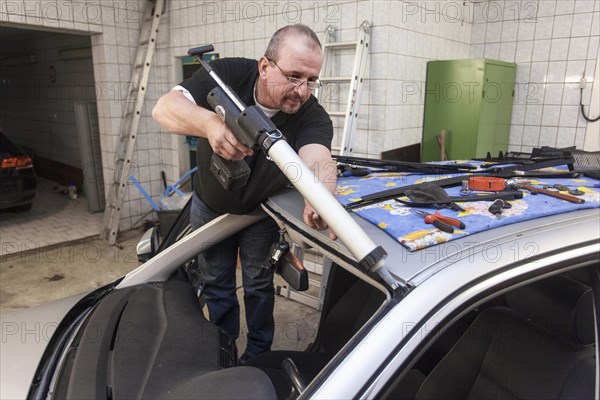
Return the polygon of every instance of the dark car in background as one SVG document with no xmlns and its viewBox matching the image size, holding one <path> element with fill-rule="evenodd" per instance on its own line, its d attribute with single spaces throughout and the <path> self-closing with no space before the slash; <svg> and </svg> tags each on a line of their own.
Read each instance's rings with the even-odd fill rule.
<svg viewBox="0 0 600 400">
<path fill-rule="evenodd" d="M 15 212 L 21 212 L 30 210 L 35 196 L 37 181 L 32 158 L 7 138 L 1 130 L 0 132 L 0 149 L 1 169 L 0 192 L 0 210 L 8 209 Z"/>
</svg>

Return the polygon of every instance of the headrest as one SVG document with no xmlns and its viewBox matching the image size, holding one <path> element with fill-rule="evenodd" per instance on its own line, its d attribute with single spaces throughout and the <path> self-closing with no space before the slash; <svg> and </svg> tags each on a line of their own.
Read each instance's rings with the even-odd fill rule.
<svg viewBox="0 0 600 400">
<path fill-rule="evenodd" d="M 557 335 L 568 343 L 584 346 L 595 343 L 594 326 L 593 301 L 591 288 L 575 280 L 562 276 L 554 276 L 511 291 L 505 295 L 508 305 L 525 318 Z"/>
</svg>

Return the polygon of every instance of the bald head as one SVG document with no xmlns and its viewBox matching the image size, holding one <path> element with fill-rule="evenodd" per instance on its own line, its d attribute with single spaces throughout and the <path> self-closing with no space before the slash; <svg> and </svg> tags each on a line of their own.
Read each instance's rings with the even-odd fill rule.
<svg viewBox="0 0 600 400">
<path fill-rule="evenodd" d="M 280 51 L 285 44 L 288 38 L 294 37 L 295 38 L 300 38 L 304 39 L 304 45 L 311 50 L 317 49 L 321 50 L 321 44 L 314 31 L 305 25 L 301 24 L 295 24 L 283 27 L 276 31 L 271 38 L 264 55 L 268 59 L 278 61 Z"/>
</svg>

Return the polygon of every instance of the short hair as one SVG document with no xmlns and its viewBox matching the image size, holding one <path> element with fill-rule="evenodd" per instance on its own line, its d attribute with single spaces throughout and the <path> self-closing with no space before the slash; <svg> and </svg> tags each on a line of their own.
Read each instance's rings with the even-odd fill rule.
<svg viewBox="0 0 600 400">
<path fill-rule="evenodd" d="M 317 36 L 313 30 L 304 24 L 293 24 L 281 28 L 274 33 L 270 40 L 264 55 L 267 59 L 277 61 L 279 52 L 288 36 L 295 34 L 303 36 L 307 39 L 306 43 L 311 49 L 317 47 L 320 49 L 322 48 L 321 44 Z"/>
</svg>

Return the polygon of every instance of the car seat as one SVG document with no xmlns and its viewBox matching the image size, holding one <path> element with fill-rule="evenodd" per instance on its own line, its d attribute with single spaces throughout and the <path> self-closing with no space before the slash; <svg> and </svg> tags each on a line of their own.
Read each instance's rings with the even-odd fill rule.
<svg viewBox="0 0 600 400">
<path fill-rule="evenodd" d="M 385 299 L 385 295 L 370 284 L 358 279 L 330 310 L 322 321 L 318 337 L 318 351 L 273 351 L 259 354 L 251 358 L 246 365 L 260 368 L 269 376 L 280 400 L 286 398 L 291 394 L 292 386 L 290 380 L 282 367 L 282 361 L 289 357 L 298 368 L 302 379 L 306 382 L 310 382 L 323 368 L 354 334 L 359 330 L 381 305 Z"/>
<path fill-rule="evenodd" d="M 482 311 L 450 351 L 425 379 L 415 397 L 419 399 L 593 399 L 595 383 L 595 346 L 593 304 L 591 289 L 580 282 L 561 276 L 556 276 L 509 292 L 504 296 L 508 307 L 491 307 Z"/>
</svg>

